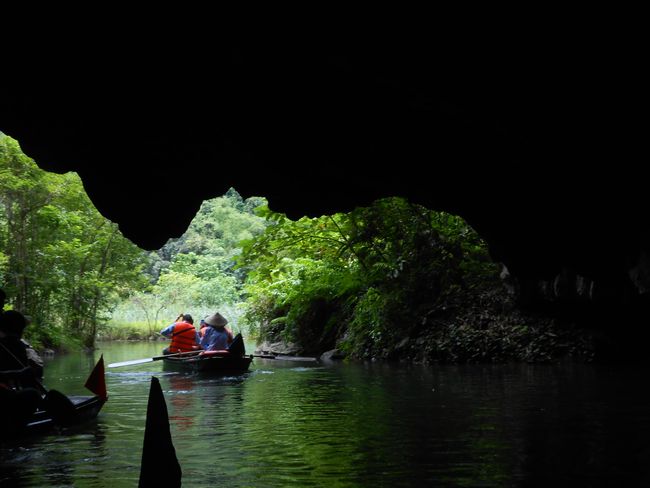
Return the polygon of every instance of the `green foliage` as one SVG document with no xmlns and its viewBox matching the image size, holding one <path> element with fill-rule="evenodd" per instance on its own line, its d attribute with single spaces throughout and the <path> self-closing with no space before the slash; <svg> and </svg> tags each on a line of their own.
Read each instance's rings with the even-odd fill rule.
<svg viewBox="0 0 650 488">
<path fill-rule="evenodd" d="M 246 319 L 257 331 L 261 339 L 272 340 L 280 338 L 298 342 L 305 348 L 339 346 L 360 357 L 386 357 L 405 334 L 416 333 L 432 308 L 442 307 L 460 290 L 470 288 L 494 275 L 496 267 L 490 261 L 485 244 L 463 220 L 445 213 L 432 211 L 398 198 L 377 200 L 371 207 L 354 209 L 351 213 L 293 221 L 266 208 L 260 210 L 271 224 L 263 235 L 245 243 L 238 265 L 248 271 L 247 290 L 249 297 Z"/>
<path fill-rule="evenodd" d="M 263 235 L 245 244 L 238 265 L 249 270 L 246 289 L 249 294 L 245 318 L 261 340 L 274 341 L 281 339 L 295 343 L 306 353 L 319 353 L 336 346 L 352 357 L 392 359 L 403 358 L 431 362 L 546 361 L 567 355 L 591 356 L 589 345 L 576 334 L 554 324 L 519 316 L 500 285 L 496 265 L 491 261 L 485 244 L 471 227 L 459 217 L 422 208 L 399 198 L 378 200 L 370 207 L 356 209 L 350 213 L 293 221 L 266 208 L 261 211 L 271 224 Z"/>
<path fill-rule="evenodd" d="M 149 323 L 145 322 L 130 321 L 126 322 L 111 321 L 108 325 L 101 330 L 98 335 L 98 340 L 106 341 L 113 340 L 147 340 L 155 337 L 155 333 L 152 330 Z"/>
<path fill-rule="evenodd" d="M 29 158 L 23 154 L 17 142 L 9 137 L 0 137 L 0 284 L 11 298 L 11 305 L 32 317 L 33 325 L 26 330 L 26 337 L 41 346 L 81 345 L 92 346 L 97 336 L 108 333 L 111 314 L 118 306 L 120 314 L 130 308 L 130 322 L 146 324 L 147 335 L 151 336 L 180 312 L 193 311 L 207 315 L 208 311 L 240 303 L 243 271 L 234 269 L 234 258 L 240 251 L 238 241 L 251 238 L 265 230 L 265 219 L 255 215 L 256 208 L 265 205 L 265 199 L 254 197 L 244 200 L 233 188 L 222 197 L 206 201 L 181 239 L 170 240 L 158 253 L 145 253 L 122 237 L 116 225 L 103 218 L 89 201 L 77 174 L 56 175 L 44 172 Z"/>
<path fill-rule="evenodd" d="M 173 239 L 157 252 L 145 253 L 122 237 L 116 225 L 102 217 L 87 198 L 77 174 L 55 175 L 41 171 L 12 138 L 0 136 L 0 283 L 11 299 L 9 306 L 25 312 L 33 320 L 25 336 L 37 346 L 92 346 L 96 338 L 152 338 L 180 313 L 191 313 L 197 319 L 220 309 L 237 329 L 241 321 L 258 340 L 283 340 L 298 344 L 304 353 L 315 354 L 336 346 L 360 358 L 418 357 L 426 361 L 469 362 L 516 360 L 545 360 L 563 354 L 589 354 L 587 345 L 554 325 L 499 321 L 497 312 L 482 320 L 490 306 L 464 312 L 485 289 L 495 288 L 496 268 L 478 234 L 459 217 L 426 209 L 400 198 L 387 198 L 345 214 L 293 220 L 269 209 L 262 197 L 243 198 L 232 188 L 222 197 L 205 201 L 183 237 Z"/>
<path fill-rule="evenodd" d="M 190 313 L 197 318 L 210 314 L 217 310 L 228 310 L 231 324 L 237 323 L 238 305 L 242 300 L 242 281 L 245 275 L 243 270 L 234 268 L 235 258 L 241 251 L 239 243 L 242 239 L 249 240 L 263 232 L 266 225 L 265 219 L 254 214 L 257 208 L 265 204 L 265 199 L 253 197 L 244 200 L 234 189 L 230 189 L 224 196 L 205 201 L 183 236 L 171 240 L 157 252 L 148 254 L 149 262 L 145 270 L 149 286 L 134 293 L 120 304 L 114 315 L 116 323 L 126 324 L 139 322 L 147 324 L 147 335 L 152 336 L 180 313 Z"/>
<path fill-rule="evenodd" d="M 9 262 L 9 256 L 4 253 L 0 250 L 0 283 L 4 283 L 5 282 L 7 278 L 7 274 L 9 267 L 8 268 Z"/>
<path fill-rule="evenodd" d="M 228 259 L 221 255 L 199 255 L 191 252 L 186 254 L 178 254 L 167 272 L 161 276 L 157 284 L 158 288 L 178 286 L 167 275 L 172 274 L 180 278 L 179 282 L 187 281 L 191 277 L 196 278 L 194 283 L 186 283 L 186 289 L 195 295 L 192 300 L 186 300 L 186 304 L 192 303 L 209 306 L 234 303 L 240 299 L 239 282 L 235 274 L 230 271 L 232 267 L 232 259 Z"/>
<path fill-rule="evenodd" d="M 386 341 L 385 331 L 389 331 L 389 324 L 386 323 L 386 309 L 385 296 L 376 288 L 370 287 L 366 291 L 356 302 L 349 325 L 349 328 L 346 340 L 342 343 L 342 349 L 354 354 L 366 357 L 372 356 L 373 350 L 380 348 Z"/>
<path fill-rule="evenodd" d="M 98 329 L 118 299 L 140 284 L 143 253 L 121 235 L 117 227 L 98 213 L 86 195 L 77 174 L 56 175 L 40 170 L 33 160 L 24 155 L 16 141 L 6 136 L 0 138 L 0 271 L 3 287 L 11 299 L 13 307 L 31 316 L 33 323 L 26 331 L 26 337 L 38 345 L 55 347 L 65 343 L 92 346 Z"/>
<path fill-rule="evenodd" d="M 255 215 L 255 210 L 258 206 L 266 204 L 263 198 L 253 197 L 244 200 L 232 187 L 224 196 L 204 201 L 202 205 L 182 238 L 170 240 L 163 248 L 160 253 L 166 261 L 172 262 L 177 255 L 190 254 L 215 258 L 221 258 L 220 267 L 223 271 L 233 267 L 233 257 L 240 253 L 240 241 L 250 239 L 263 232 L 266 225 L 264 219 Z"/>
</svg>

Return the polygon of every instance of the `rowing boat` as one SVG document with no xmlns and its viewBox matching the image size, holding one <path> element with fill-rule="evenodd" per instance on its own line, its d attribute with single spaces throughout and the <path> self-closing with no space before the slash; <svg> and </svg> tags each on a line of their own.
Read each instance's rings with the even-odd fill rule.
<svg viewBox="0 0 650 488">
<path fill-rule="evenodd" d="M 167 370 L 184 371 L 219 374 L 242 373 L 248 370 L 253 358 L 253 355 L 246 355 L 244 342 L 241 334 L 237 334 L 227 349 L 212 351 L 201 351 L 196 354 L 189 356 L 176 355 L 178 356 L 163 357 L 163 369 Z"/>
<path fill-rule="evenodd" d="M 67 417 L 65 422 L 55 419 L 48 411 L 42 410 L 37 410 L 25 426 L 20 431 L 20 435 L 30 435 L 44 432 L 56 426 L 68 426 L 81 424 L 97 417 L 99 412 L 105 403 L 104 399 L 98 396 L 66 396 L 74 406 L 74 414 Z"/>
<path fill-rule="evenodd" d="M 175 357 L 163 358 L 163 365 L 165 370 L 170 371 L 184 371 L 199 372 L 222 373 L 240 373 L 248 370 L 253 358 L 251 355 L 237 355 L 227 350 L 221 351 L 204 351 L 199 354 L 189 357 Z"/>
<path fill-rule="evenodd" d="M 96 418 L 108 398 L 104 375 L 103 355 L 97 363 L 86 381 L 85 386 L 95 395 L 87 396 L 67 395 L 59 394 L 66 406 L 61 405 L 57 408 L 58 412 L 54 413 L 48 410 L 40 408 L 35 411 L 24 425 L 18 425 L 10 431 L 0 432 L 0 440 L 22 438 L 33 435 L 44 433 L 53 428 L 58 427 L 79 425 Z M 69 403 L 65 401 L 66 397 Z"/>
</svg>

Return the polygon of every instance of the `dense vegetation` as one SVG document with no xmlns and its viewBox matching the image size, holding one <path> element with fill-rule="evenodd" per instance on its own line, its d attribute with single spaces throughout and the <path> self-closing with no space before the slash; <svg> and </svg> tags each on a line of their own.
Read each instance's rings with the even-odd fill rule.
<svg viewBox="0 0 650 488">
<path fill-rule="evenodd" d="M 242 198 L 233 188 L 221 197 L 205 201 L 184 235 L 155 252 L 144 252 L 122 237 L 116 225 L 103 218 L 90 203 L 76 174 L 56 175 L 41 171 L 12 138 L 0 135 L 0 283 L 10 296 L 12 305 L 30 315 L 35 326 L 28 328 L 28 338 L 42 346 L 81 345 L 92 347 L 97 338 L 151 338 L 180 313 L 191 313 L 198 318 L 218 310 L 228 317 L 232 326 L 259 340 L 304 354 L 318 354 L 335 348 L 352 357 L 454 362 L 545 360 L 570 354 L 589 354 L 589 348 L 579 335 L 546 319 L 521 314 L 498 279 L 498 266 L 490 258 L 485 244 L 471 227 L 459 217 L 427 209 L 400 198 L 387 198 L 351 212 L 293 221 L 269 209 L 263 197 Z"/>
<path fill-rule="evenodd" d="M 235 269 L 235 258 L 241 251 L 239 243 L 261 234 L 267 225 L 264 219 L 254 214 L 256 208 L 267 204 L 263 198 L 253 197 L 245 200 L 232 188 L 224 196 L 205 201 L 185 233 L 179 239 L 170 239 L 163 248 L 147 255 L 148 266 L 144 271 L 148 284 L 135 292 L 114 311 L 112 324 L 102 332 L 108 337 L 133 338 L 152 335 L 173 320 L 180 313 L 190 313 L 197 318 L 205 316 L 219 310 L 228 317 L 231 326 L 238 330 L 238 318 L 243 299 L 242 286 L 246 276 L 243 270 Z"/>
<path fill-rule="evenodd" d="M 246 317 L 263 341 L 293 343 L 295 351 L 306 354 L 317 354 L 336 347 L 349 356 L 361 358 L 404 359 L 428 362 L 473 362 L 517 360 L 536 361 L 577 354 L 589 356 L 589 347 L 575 331 L 544 318 L 523 315 L 517 308 L 498 277 L 498 266 L 490 258 L 485 243 L 463 219 L 443 212 L 432 211 L 399 198 L 388 198 L 349 213 L 295 221 L 267 210 L 265 214 L 273 223 L 261 237 L 245 243 L 239 263 L 248 270 Z"/>
<path fill-rule="evenodd" d="M 141 270 L 145 264 L 141 250 L 121 235 L 116 225 L 101 216 L 89 200 L 77 175 L 72 173 L 61 175 L 44 172 L 21 151 L 18 142 L 0 133 L 0 282 L 10 298 L 13 307 L 29 315 L 33 324 L 26 332 L 28 338 L 40 346 L 58 347 L 64 344 L 92 346 L 101 323 L 105 322 L 112 305 L 145 282 Z"/>
</svg>

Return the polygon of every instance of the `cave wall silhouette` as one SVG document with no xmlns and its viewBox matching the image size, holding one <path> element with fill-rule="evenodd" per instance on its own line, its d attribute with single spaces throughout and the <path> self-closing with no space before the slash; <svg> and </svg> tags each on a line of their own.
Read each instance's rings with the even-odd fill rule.
<svg viewBox="0 0 650 488">
<path fill-rule="evenodd" d="M 245 197 L 266 196 L 272 208 L 293 218 L 346 211 L 381 197 L 400 195 L 431 208 L 461 215 L 488 241 L 493 258 L 505 264 L 523 303 L 551 303 L 580 314 L 598 302 L 608 310 L 646 310 L 649 281 L 650 232 L 645 209 L 647 205 L 639 148 L 642 131 L 638 119 L 644 82 L 634 53 L 596 44 L 533 44 L 474 42 L 464 46 L 455 41 L 454 47 L 381 43 L 339 47 L 261 43 L 215 50 L 208 59 L 190 53 L 180 60 L 164 52 L 135 52 L 127 56 L 58 57 L 47 53 L 27 64 L 30 75 L 2 88 L 0 130 L 20 141 L 23 150 L 43 168 L 54 172 L 78 171 L 95 206 L 138 245 L 153 250 L 183 233 L 204 199 L 222 195 L 231 185 Z"/>
</svg>

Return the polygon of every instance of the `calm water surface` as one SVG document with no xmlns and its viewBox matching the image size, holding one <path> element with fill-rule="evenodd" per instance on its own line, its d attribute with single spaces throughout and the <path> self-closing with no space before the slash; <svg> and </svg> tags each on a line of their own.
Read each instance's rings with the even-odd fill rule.
<svg viewBox="0 0 650 488">
<path fill-rule="evenodd" d="M 247 375 L 215 378 L 163 372 L 161 362 L 106 370 L 110 398 L 96 421 L 84 426 L 0 447 L 0 485 L 16 487 L 137 487 L 148 391 L 152 374 L 160 379 L 169 410 L 173 440 L 183 472 L 183 487 L 366 487 L 424 486 L 453 487 L 650 486 L 650 396 L 646 394 L 648 372 L 633 368 L 573 365 L 551 366 L 540 365 L 435 367 L 384 365 L 323 365 L 255 359 Z M 66 355 L 47 361 L 45 384 L 70 394 L 86 394 L 82 384 L 102 352 L 106 363 L 158 355 L 162 343 L 109 343 L 93 354 Z"/>
</svg>

